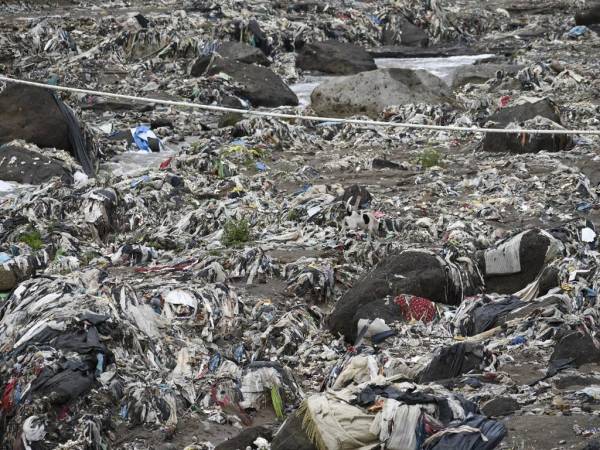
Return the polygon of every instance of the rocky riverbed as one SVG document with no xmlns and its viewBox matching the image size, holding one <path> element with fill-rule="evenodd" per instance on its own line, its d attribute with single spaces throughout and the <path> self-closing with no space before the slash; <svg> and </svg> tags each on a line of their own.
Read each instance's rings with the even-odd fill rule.
<svg viewBox="0 0 600 450">
<path fill-rule="evenodd" d="M 598 239 L 600 164 L 598 135 L 453 132 L 262 117 L 44 89 L 0 81 L 0 449 L 219 449 L 328 450 L 385 448 L 391 450 L 600 449 L 600 379 Z M 55 85 L 239 109 L 407 123 L 472 127 L 598 130 L 600 108 L 597 53 L 600 10 L 587 1 L 328 1 L 64 1 L 56 2 L 11 1 L 0 3 L 0 75 Z"/>
</svg>

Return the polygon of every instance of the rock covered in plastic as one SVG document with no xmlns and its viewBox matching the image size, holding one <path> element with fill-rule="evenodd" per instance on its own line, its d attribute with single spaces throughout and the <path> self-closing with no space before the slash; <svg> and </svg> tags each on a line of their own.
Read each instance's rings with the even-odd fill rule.
<svg viewBox="0 0 600 450">
<path fill-rule="evenodd" d="M 479 286 L 476 273 L 470 269 L 445 260 L 432 253 L 424 251 L 408 250 L 399 254 L 390 256 L 384 260 L 371 272 L 355 283 L 351 289 L 345 293 L 335 306 L 329 318 L 329 326 L 332 332 L 344 335 L 347 340 L 353 341 L 357 333 L 356 326 L 359 319 L 364 318 L 374 319 L 380 317 L 389 321 L 402 319 L 403 315 L 401 306 L 392 301 L 396 295 L 407 294 L 423 297 L 436 303 L 451 304 L 458 304 L 464 296 L 473 294 Z"/>
<path fill-rule="evenodd" d="M 214 76 L 223 73 L 238 85 L 238 94 L 249 101 L 254 106 L 260 106 L 275 107 L 285 105 L 298 105 L 298 98 L 281 79 L 278 75 L 267 68 L 251 64 L 246 64 L 223 58 L 209 55 L 202 56 L 195 61 L 191 69 L 191 75 L 196 77 L 201 76 Z"/>
<path fill-rule="evenodd" d="M 557 106 L 547 98 L 521 98 L 517 102 L 501 108 L 488 117 L 487 126 L 501 128 L 544 129 L 546 130 L 563 129 Z M 482 140 L 481 146 L 483 151 L 495 152 L 532 153 L 543 151 L 553 152 L 570 149 L 573 145 L 573 140 L 571 136 L 559 134 L 539 134 L 517 133 L 508 134 L 487 133 Z"/>
<path fill-rule="evenodd" d="M 495 247 L 486 250 L 483 255 L 483 270 L 486 286 L 486 292 L 493 292 L 501 294 L 516 294 L 525 289 L 531 284 L 530 288 L 534 291 L 527 298 L 545 294 L 549 288 L 556 286 L 556 278 L 552 284 L 552 271 L 550 264 L 563 255 L 564 247 L 560 241 L 544 230 L 533 229 L 522 232 L 500 243 Z M 541 292 L 540 287 L 544 288 L 546 292 Z"/>
<path fill-rule="evenodd" d="M 20 139 L 36 145 L 41 148 L 55 148 L 65 150 L 78 160 L 87 174 L 91 175 L 95 173 L 97 162 L 96 149 L 89 131 L 82 125 L 69 107 L 62 102 L 54 93 L 37 87 L 9 84 L 0 94 L 0 144 L 5 144 L 16 139 Z"/>
<path fill-rule="evenodd" d="M 62 181 L 67 184 L 73 183 L 73 171 L 66 162 L 53 157 L 52 152 L 46 152 L 30 144 L 28 145 L 23 142 L 14 142 L 6 144 L 0 146 L 0 180 L 29 184 L 40 184 L 49 180 L 54 177 L 58 177 Z"/>
</svg>

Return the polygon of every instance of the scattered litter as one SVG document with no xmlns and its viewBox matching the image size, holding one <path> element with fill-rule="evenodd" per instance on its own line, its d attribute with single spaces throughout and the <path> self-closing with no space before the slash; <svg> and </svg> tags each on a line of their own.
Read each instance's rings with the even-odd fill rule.
<svg viewBox="0 0 600 450">
<path fill-rule="evenodd" d="M 542 5 L 436 1 L 306 2 L 185 1 L 174 4 L 134 1 L 61 3 L 60 9 L 45 2 L 7 2 L 0 20 L 0 75 L 92 90 L 96 94 L 46 90 L 1 82 L 0 128 L 0 448 L 115 449 L 337 449 L 381 448 L 421 450 L 519 448 L 556 448 L 556 438 L 531 431 L 558 428 L 567 443 L 576 447 L 600 433 L 595 423 L 600 395 L 597 218 L 600 180 L 599 135 L 562 136 L 564 130 L 598 131 L 597 46 L 593 8 L 583 21 L 573 18 L 574 6 L 551 1 Z M 456 131 L 308 121 L 297 115 L 313 115 L 318 106 L 357 119 L 431 126 L 466 127 Z M 291 115 L 283 119 L 99 96 L 101 92 Z M 318 97 L 328 83 L 352 88 L 350 112 L 335 99 Z M 404 97 L 377 85 L 383 73 L 402 74 Z M 470 131 L 474 127 L 543 129 L 544 133 L 496 134 Z M 366 68 L 374 81 L 361 90 Z"/>
</svg>

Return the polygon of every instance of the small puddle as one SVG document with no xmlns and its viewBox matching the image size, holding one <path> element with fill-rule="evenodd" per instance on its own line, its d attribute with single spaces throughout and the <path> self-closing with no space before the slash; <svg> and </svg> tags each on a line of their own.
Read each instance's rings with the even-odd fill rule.
<svg viewBox="0 0 600 450">
<path fill-rule="evenodd" d="M 477 55 L 428 58 L 376 58 L 375 63 L 379 69 L 399 68 L 416 69 L 421 69 L 426 70 L 441 79 L 449 85 L 451 84 L 456 69 L 462 66 L 471 65 L 478 61 L 486 59 L 495 56 L 490 54 L 485 54 L 481 55 Z M 337 77 L 335 76 L 312 76 L 308 75 L 300 82 L 290 86 L 291 90 L 298 96 L 300 106 L 306 106 L 310 105 L 310 96 L 313 90 L 320 84 Z"/>
</svg>

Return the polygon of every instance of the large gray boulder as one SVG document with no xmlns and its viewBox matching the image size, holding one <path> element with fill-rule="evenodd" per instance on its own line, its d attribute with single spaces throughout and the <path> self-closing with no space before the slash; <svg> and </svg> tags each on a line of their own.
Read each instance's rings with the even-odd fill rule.
<svg viewBox="0 0 600 450">
<path fill-rule="evenodd" d="M 362 73 L 352 76 L 340 77 L 326 82 L 318 86 L 311 94 L 312 107 L 318 115 L 344 117 L 355 115 L 366 115 L 376 118 L 387 106 L 411 103 L 420 103 L 439 104 L 449 100 L 450 96 L 448 86 L 440 79 L 424 70 L 396 69 L 381 69 Z"/>
<path fill-rule="evenodd" d="M 260 49 L 241 42 L 228 41 L 220 44 L 216 50 L 216 51 L 221 57 L 247 64 L 256 64 L 264 66 L 270 65 L 270 61 Z"/>
<path fill-rule="evenodd" d="M 298 106 L 298 98 L 282 80 L 279 76 L 269 69 L 252 64 L 246 64 L 214 55 L 212 56 L 203 56 L 197 59 L 191 69 L 191 76 L 211 76 L 220 73 L 225 73 L 239 86 L 236 94 L 248 100 L 254 106 L 276 107 L 285 105 Z"/>
<path fill-rule="evenodd" d="M 330 74 L 343 75 L 350 75 L 377 69 L 377 67 L 372 56 L 364 49 L 355 45 L 332 40 L 328 41 L 305 44 L 299 53 L 296 60 L 296 66 L 300 69 L 310 71 L 316 71 Z"/>
<path fill-rule="evenodd" d="M 79 121 L 71 109 L 50 91 L 37 87 L 9 84 L 0 94 L 0 145 L 19 139 L 36 145 L 41 148 L 54 148 L 67 151 L 77 159 L 86 173 L 90 176 L 94 174 L 97 166 L 96 151 L 91 135 Z"/>
</svg>

